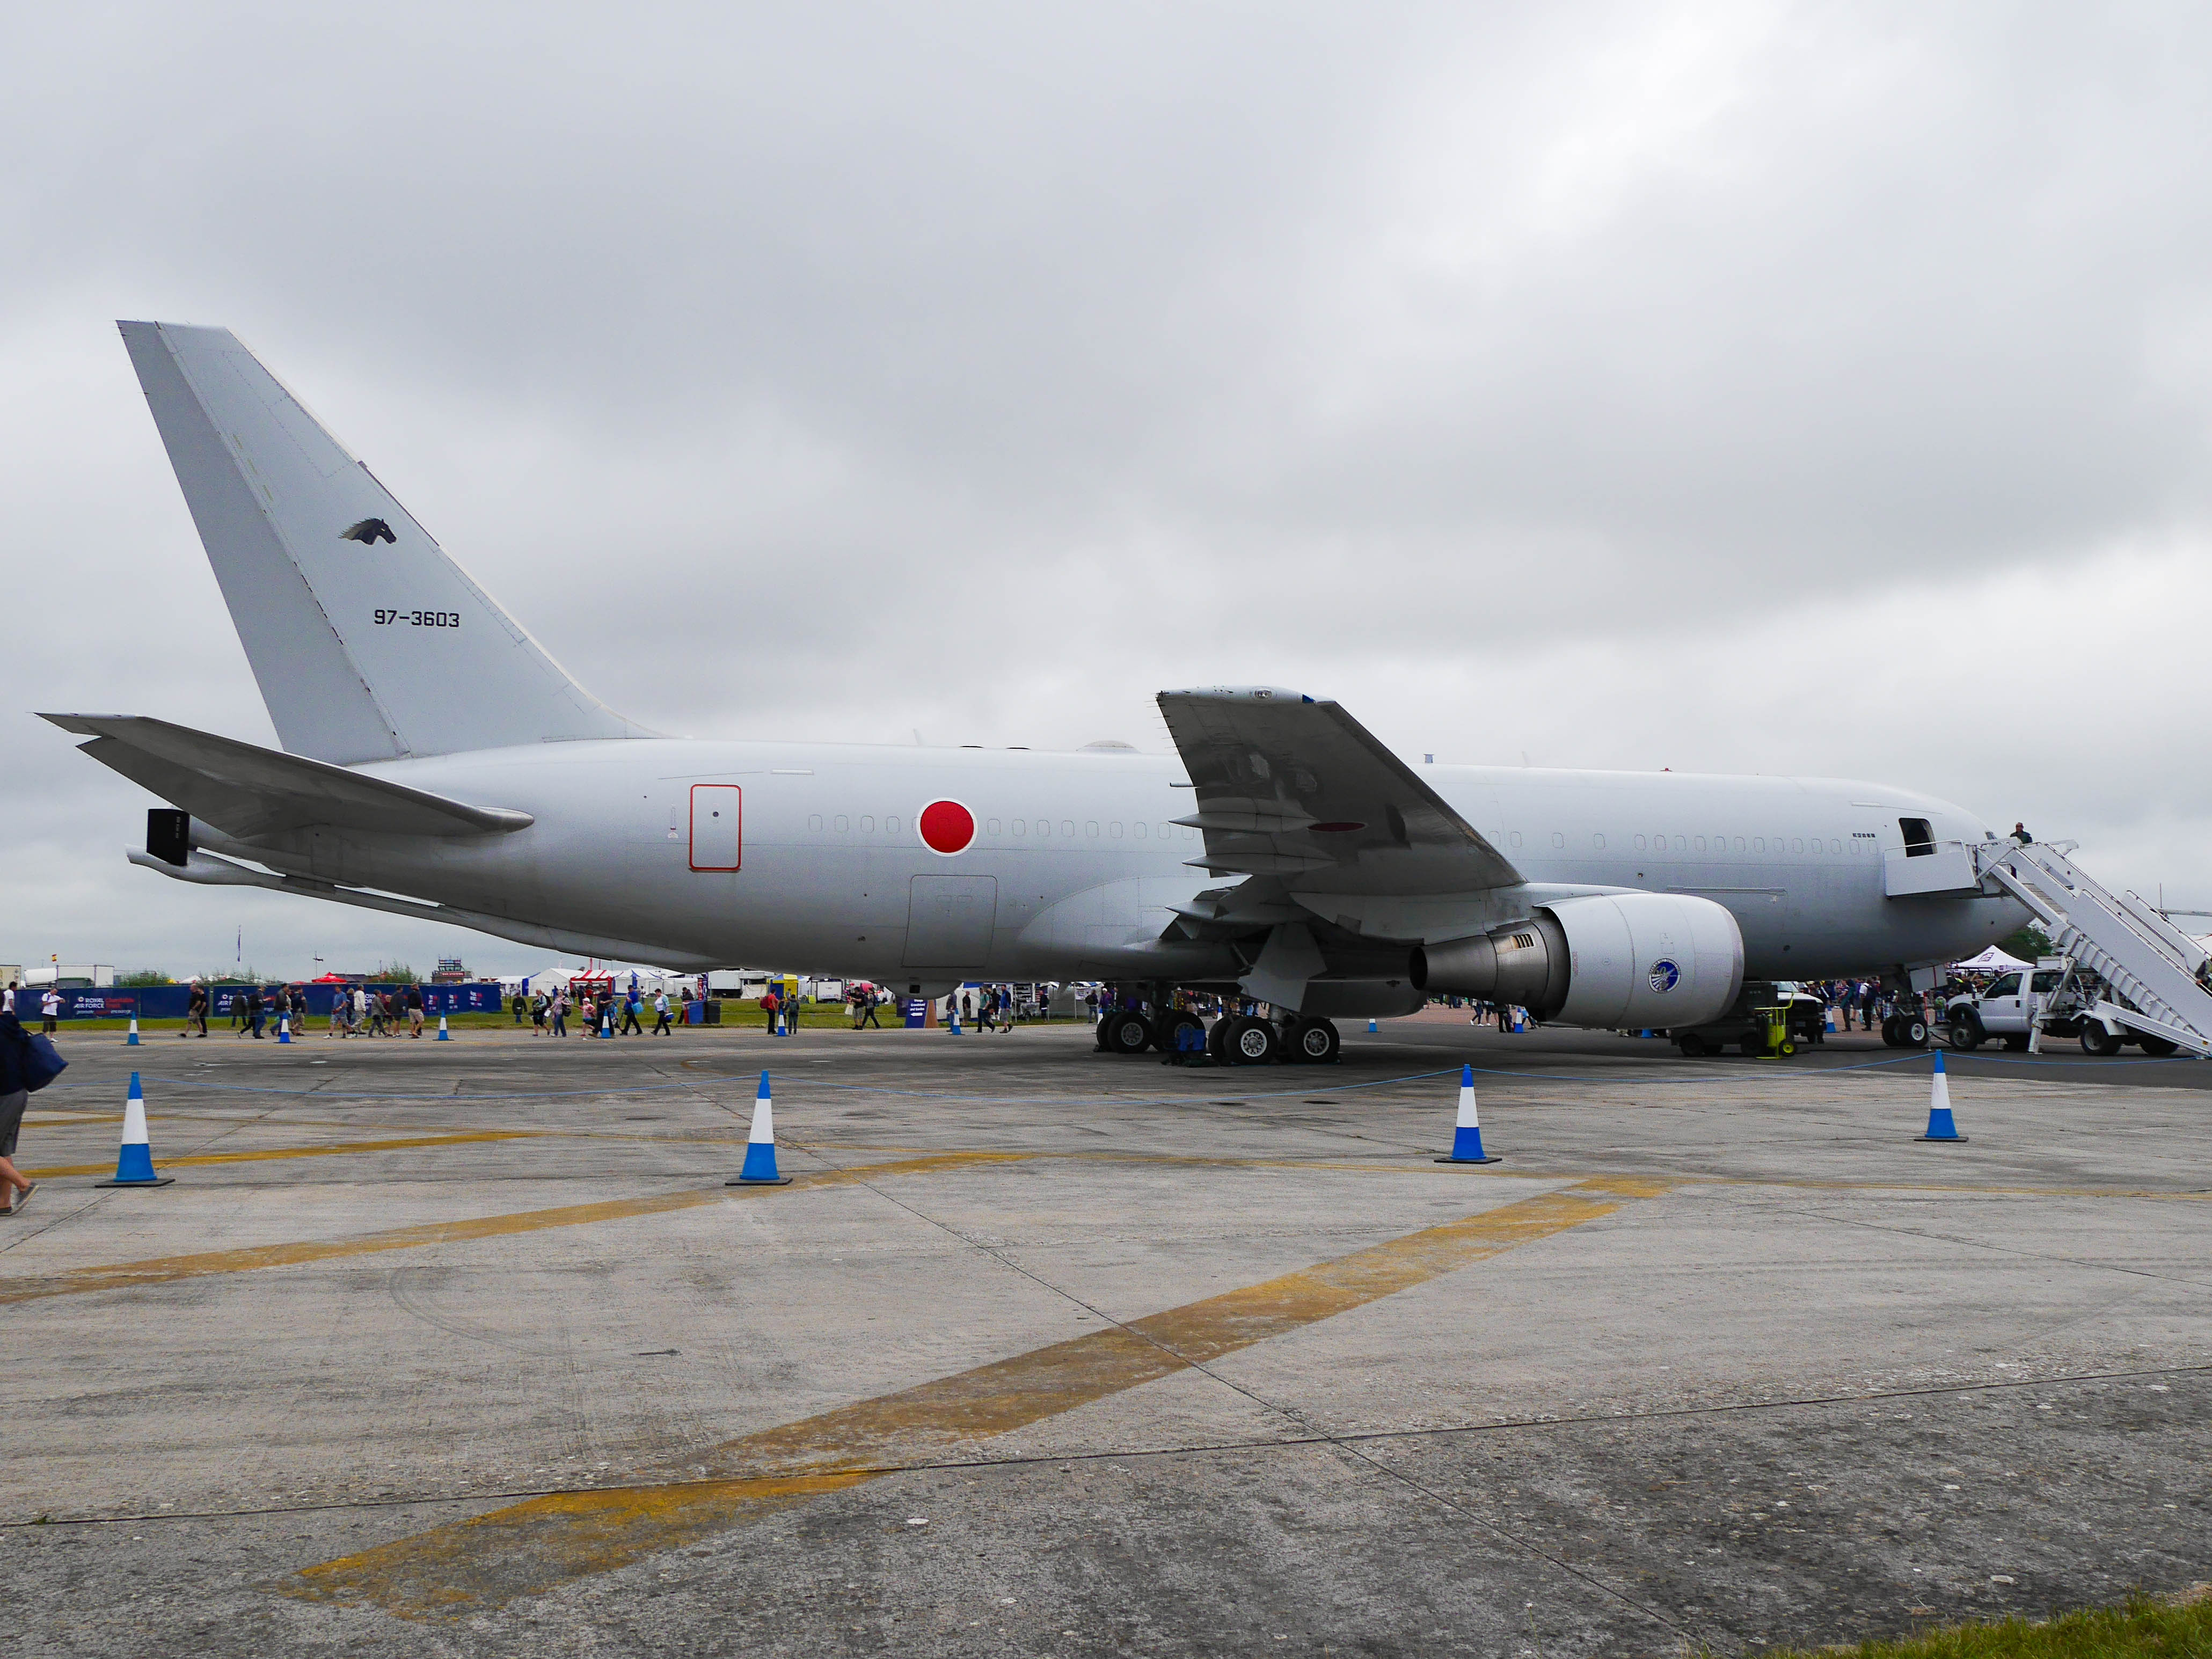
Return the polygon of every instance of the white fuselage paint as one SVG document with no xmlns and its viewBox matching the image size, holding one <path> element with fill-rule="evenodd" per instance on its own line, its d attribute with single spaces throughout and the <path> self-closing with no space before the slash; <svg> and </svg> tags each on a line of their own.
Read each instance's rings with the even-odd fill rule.
<svg viewBox="0 0 2212 1659">
<path fill-rule="evenodd" d="M 643 738 L 559 743 L 366 765 L 359 769 L 477 805 L 522 809 L 537 821 L 520 833 L 442 841 L 308 831 L 256 854 L 280 870 L 396 892 L 583 935 L 647 943 L 695 960 L 789 967 L 901 983 L 959 978 L 1207 977 L 1194 951 L 1166 973 L 1155 946 L 1175 905 L 1241 879 L 1191 868 L 1203 840 L 1171 822 L 1194 806 L 1176 759 L 1121 751 L 1048 752 Z M 1420 775 L 1522 872 L 1528 886 L 1416 900 L 1313 890 L 1363 884 L 1332 871 L 1291 883 L 1309 910 L 1373 937 L 1431 942 L 1473 933 L 1569 893 L 1607 889 L 1688 893 L 1717 901 L 1738 919 L 1751 978 L 1816 977 L 1954 959 L 2003 937 L 2027 918 L 2009 900 L 1884 897 L 1883 854 L 1902 849 L 1899 815 L 1930 819 L 1936 840 L 1981 839 L 1985 829 L 1962 808 L 1896 788 L 1840 781 L 1432 766 Z M 693 785 L 735 786 L 743 794 L 740 868 L 695 871 L 689 813 Z M 959 800 L 974 813 L 978 832 L 968 850 L 945 857 L 922 844 L 916 817 L 935 799 Z"/>
</svg>

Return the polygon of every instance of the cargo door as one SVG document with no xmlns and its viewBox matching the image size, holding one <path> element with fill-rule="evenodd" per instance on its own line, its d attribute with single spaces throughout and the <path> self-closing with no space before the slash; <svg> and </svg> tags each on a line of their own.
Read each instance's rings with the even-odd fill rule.
<svg viewBox="0 0 2212 1659">
<path fill-rule="evenodd" d="M 908 968 L 963 969 L 982 967 L 988 961 L 995 923 L 996 878 L 989 876 L 918 875 L 910 878 L 909 916 L 903 963 Z"/>
<path fill-rule="evenodd" d="M 741 868 L 742 839 L 742 791 L 738 786 L 694 785 L 690 790 L 690 868 L 700 872 L 732 872 Z"/>
</svg>

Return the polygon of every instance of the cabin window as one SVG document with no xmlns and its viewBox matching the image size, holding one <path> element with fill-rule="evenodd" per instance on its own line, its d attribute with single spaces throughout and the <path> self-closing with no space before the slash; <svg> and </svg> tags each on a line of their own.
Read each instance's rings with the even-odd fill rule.
<svg viewBox="0 0 2212 1659">
<path fill-rule="evenodd" d="M 988 820 L 986 827 L 987 834 L 996 839 L 1001 833 L 1000 820 L 994 818 Z"/>
<path fill-rule="evenodd" d="M 1686 837 L 1678 835 L 1674 837 L 1674 849 L 1677 852 L 1688 851 Z"/>
<path fill-rule="evenodd" d="M 1018 838 L 1025 837 L 1027 820 L 1018 819 L 1012 821 L 1012 833 Z"/>
<path fill-rule="evenodd" d="M 807 820 L 808 831 L 814 833 L 820 833 L 825 825 L 822 815 L 810 815 Z"/>
<path fill-rule="evenodd" d="M 1757 853 L 1764 853 L 1765 849 L 1765 842 L 1764 837 L 1753 837 L 1752 842 L 1752 850 Z"/>
<path fill-rule="evenodd" d="M 1743 836 L 1735 836 L 1733 842 L 1734 850 L 1739 854 L 1746 851 L 1746 842 Z"/>
<path fill-rule="evenodd" d="M 2004 975 L 1990 984 L 1984 994 L 1984 998 L 2006 998 L 2017 996 L 2020 993 L 2021 979 L 2019 973 L 2014 972 Z"/>
<path fill-rule="evenodd" d="M 864 815 L 860 820 L 860 828 L 863 834 L 873 834 L 876 827 L 872 815 Z"/>
<path fill-rule="evenodd" d="M 1634 846 L 1636 850 L 1646 850 L 1647 844 L 1645 836 L 1638 835 L 1634 837 Z"/>
<path fill-rule="evenodd" d="M 1565 839 L 1563 833 L 1553 831 L 1551 837 L 1552 844 L 1555 849 L 1564 849 L 1565 843 Z"/>
<path fill-rule="evenodd" d="M 887 817 L 885 820 L 885 827 L 888 834 L 895 836 L 900 832 L 901 820 L 895 817 Z"/>
<path fill-rule="evenodd" d="M 1097 821 L 1087 821 L 1085 826 L 1086 835 L 1091 838 L 1097 838 L 1100 833 L 1100 823 Z"/>
<path fill-rule="evenodd" d="M 1707 848 L 1706 838 L 1702 836 L 1694 837 L 1693 848 L 1696 852 L 1704 853 Z"/>
<path fill-rule="evenodd" d="M 1829 849 L 1832 854 L 1840 855 L 1843 851 L 1843 845 L 1840 840 L 1832 838 L 1829 843 Z"/>
<path fill-rule="evenodd" d="M 1930 821 L 1925 818 L 1903 817 L 1899 820 L 1907 856 L 1932 855 L 1936 850 Z"/>
<path fill-rule="evenodd" d="M 1522 846 L 1522 838 L 1520 833 L 1516 831 L 1510 833 L 1510 844 L 1512 848 L 1518 849 Z"/>
<path fill-rule="evenodd" d="M 1063 820 L 1060 823 L 1060 832 L 1063 836 L 1072 838 L 1075 833 L 1075 825 L 1073 821 L 1068 821 Z"/>
<path fill-rule="evenodd" d="M 1592 838 L 1594 848 L 1598 850 L 1604 850 L 1607 845 L 1606 837 L 1601 834 L 1595 834 Z"/>
<path fill-rule="evenodd" d="M 1141 820 L 1133 823 L 1133 834 L 1139 838 L 1146 838 L 1149 834 L 1149 826 Z"/>
<path fill-rule="evenodd" d="M 1791 844 L 1791 851 L 1795 854 L 1802 854 L 1804 850 L 1804 844 L 1802 838 L 1793 838 Z"/>
<path fill-rule="evenodd" d="M 834 828 L 836 832 L 841 836 L 849 832 L 849 818 L 844 815 L 839 815 L 834 818 Z"/>
<path fill-rule="evenodd" d="M 1172 839 L 1176 827 L 1169 823 L 1162 823 L 1158 832 L 1159 837 L 1164 840 Z M 1183 832 L 1187 836 L 1191 832 L 1187 830 Z"/>
</svg>

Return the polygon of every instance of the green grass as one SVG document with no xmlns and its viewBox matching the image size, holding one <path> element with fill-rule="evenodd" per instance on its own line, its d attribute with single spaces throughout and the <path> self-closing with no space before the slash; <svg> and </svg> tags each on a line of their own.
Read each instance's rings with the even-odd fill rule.
<svg viewBox="0 0 2212 1659">
<path fill-rule="evenodd" d="M 849 1012 L 841 1005 L 805 1006 L 800 1012 L 801 1030 L 848 1030 L 851 1024 Z M 754 1004 L 726 1000 L 721 1004 L 723 1027 L 766 1030 L 769 1018 Z M 128 1030 L 129 1019 L 59 1020 L 58 1035 L 63 1041 L 77 1033 L 122 1033 Z M 450 1030 L 514 1028 L 512 1013 L 470 1012 L 447 1016 Z M 141 1019 L 142 1038 L 183 1031 L 183 1019 Z M 294 1030 L 302 1039 L 328 1033 L 328 1016 L 310 1015 Z M 208 1028 L 210 1039 L 238 1034 L 225 1018 L 210 1018 Z M 883 1030 L 900 1029 L 902 1024 L 895 1009 L 878 1010 L 878 1020 Z M 1057 1018 L 1049 1024 L 1089 1023 L 1087 1014 L 1071 1018 Z M 648 1005 L 640 1018 L 649 1031 L 655 1016 Z M 438 1016 L 426 1016 L 426 1030 L 434 1031 Z M 572 1035 L 578 1030 L 578 1017 L 572 1012 L 568 1022 Z M 273 1039 L 276 1020 L 268 1018 L 264 1029 Z M 27 1028 L 39 1030 L 35 1012 Z M 1047 1022 L 1018 1021 L 1018 1027 Z M 396 1023 L 403 1032 L 406 1028 L 404 1016 Z M 530 1029 L 526 1015 L 520 1029 Z"/>
<path fill-rule="evenodd" d="M 2201 1597 L 2179 1604 L 2136 1596 L 2122 1607 L 2087 1609 L 2039 1624 L 2014 1616 L 1996 1623 L 1972 1623 L 1932 1630 L 1908 1638 L 1817 1650 L 1822 1659 L 2212 1659 L 2212 1598 Z M 1810 1659 L 1814 1650 L 1771 1648 L 1759 1650 L 1769 1659 Z"/>
</svg>

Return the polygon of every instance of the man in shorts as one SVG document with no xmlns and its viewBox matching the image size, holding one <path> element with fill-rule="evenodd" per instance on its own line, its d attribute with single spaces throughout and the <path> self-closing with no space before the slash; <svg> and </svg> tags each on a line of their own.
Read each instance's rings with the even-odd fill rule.
<svg viewBox="0 0 2212 1659">
<path fill-rule="evenodd" d="M 13 1163 L 21 1123 L 28 1101 L 24 1064 L 28 1056 L 29 1042 L 18 1018 L 12 1012 L 0 1012 L 0 1197 L 8 1200 L 0 1208 L 0 1214 L 17 1214 L 35 1190 L 35 1185 L 23 1178 Z"/>
<path fill-rule="evenodd" d="M 424 1008 L 422 994 L 418 985 L 410 985 L 405 991 L 406 1012 L 410 1029 L 410 1036 L 419 1039 L 423 1034 Z"/>
</svg>

